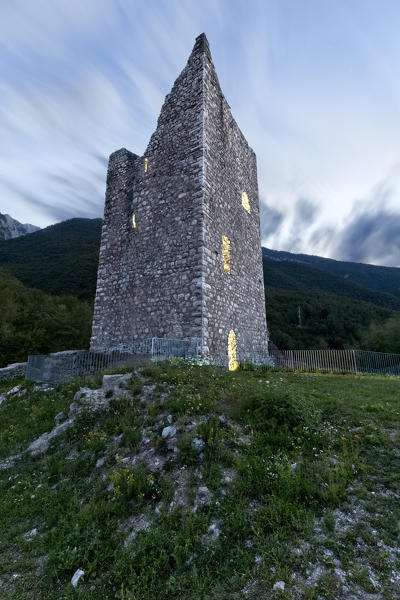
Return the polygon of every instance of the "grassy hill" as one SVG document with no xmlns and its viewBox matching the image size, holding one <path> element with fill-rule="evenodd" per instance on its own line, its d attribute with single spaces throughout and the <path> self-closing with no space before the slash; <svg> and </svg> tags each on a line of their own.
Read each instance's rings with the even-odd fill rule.
<svg viewBox="0 0 400 600">
<path fill-rule="evenodd" d="M 398 415 L 398 378 L 316 375 L 263 371 L 223 372 L 215 368 L 169 363 L 160 363 L 140 368 L 123 378 L 74 382 L 49 390 L 23 383 L 17 389 L 14 382 L 0 384 L 0 568 L 0 594 L 2 599 L 49 600 L 56 598 L 148 600 L 303 599 L 348 600 L 371 597 L 391 600 L 398 597 L 400 576 L 398 541 L 400 474 Z M 84 573 L 75 589 L 70 582 L 78 568 Z"/>
</svg>

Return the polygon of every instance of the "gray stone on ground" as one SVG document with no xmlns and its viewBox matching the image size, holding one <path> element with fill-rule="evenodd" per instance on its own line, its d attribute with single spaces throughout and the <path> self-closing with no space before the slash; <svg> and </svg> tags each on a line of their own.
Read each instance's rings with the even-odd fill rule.
<svg viewBox="0 0 400 600">
<path fill-rule="evenodd" d="M 21 389 L 21 387 L 22 386 L 18 385 L 9 390 L 7 394 L 9 395 L 13 395 L 19 393 Z"/>
<path fill-rule="evenodd" d="M 285 582 L 281 581 L 279 581 L 275 583 L 273 587 L 273 590 L 278 591 L 276 590 L 284 591 L 285 587 Z"/>
<path fill-rule="evenodd" d="M 176 427 L 171 425 L 166 427 L 162 430 L 162 437 L 165 438 L 169 437 L 173 437 L 175 436 L 177 431 Z"/>
<path fill-rule="evenodd" d="M 137 535 L 141 531 L 145 531 L 149 530 L 150 526 L 150 522 L 147 516 L 143 513 L 133 517 L 124 523 L 124 529 L 130 532 L 124 543 L 124 546 L 127 547 L 134 541 Z"/>
<path fill-rule="evenodd" d="M 82 388 L 75 393 L 74 399 L 69 408 L 68 418 L 62 423 L 58 422 L 63 418 L 63 413 L 58 413 L 55 418 L 58 423 L 50 432 L 45 432 L 28 446 L 28 451 L 33 456 L 46 452 L 52 439 L 60 435 L 73 425 L 77 416 L 84 410 L 88 410 L 94 412 L 108 407 L 109 402 L 105 395 L 103 388 L 95 390 L 88 388 Z"/>
<path fill-rule="evenodd" d="M 211 504 L 212 498 L 212 492 L 205 486 L 200 486 L 198 489 L 194 503 L 193 512 L 196 512 L 199 507 Z"/>
<path fill-rule="evenodd" d="M 62 421 L 64 421 L 66 418 L 65 414 L 63 412 L 59 412 L 54 418 L 56 426 L 60 425 Z"/>
<path fill-rule="evenodd" d="M 207 533 L 202 536 L 202 542 L 207 545 L 209 545 L 217 541 L 221 533 L 218 522 L 215 520 L 213 520 L 210 525 L 207 531 Z"/>
<path fill-rule="evenodd" d="M 55 427 L 52 431 L 44 433 L 40 437 L 35 440 L 28 446 L 28 450 L 32 456 L 36 456 L 47 451 L 51 440 L 65 432 L 67 429 L 73 425 L 73 419 L 68 419 L 63 423 Z"/>
<path fill-rule="evenodd" d="M 195 437 L 192 442 L 195 449 L 198 453 L 202 452 L 204 449 L 205 445 L 204 441 L 200 438 Z"/>
<path fill-rule="evenodd" d="M 109 392 L 108 393 L 112 392 L 113 395 L 119 395 L 124 393 L 123 387 L 125 387 L 131 379 L 133 374 L 128 373 L 127 374 L 123 374 L 103 375 L 102 387 L 105 393 Z"/>
<path fill-rule="evenodd" d="M 33 540 L 31 539 L 37 535 L 37 528 L 36 528 L 31 529 L 31 530 L 24 534 L 25 539 L 28 541 Z"/>
<path fill-rule="evenodd" d="M 222 482 L 225 484 L 231 484 L 234 480 L 236 477 L 236 471 L 230 468 L 226 468 L 222 470 Z"/>
</svg>

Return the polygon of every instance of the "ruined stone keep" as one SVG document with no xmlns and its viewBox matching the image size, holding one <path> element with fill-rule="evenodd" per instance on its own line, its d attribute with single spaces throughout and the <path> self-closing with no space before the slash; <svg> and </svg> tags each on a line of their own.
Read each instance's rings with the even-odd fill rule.
<svg viewBox="0 0 400 600">
<path fill-rule="evenodd" d="M 108 168 L 107 185 L 91 343 L 92 351 L 128 347 L 135 341 L 154 337 L 200 341 L 203 355 L 216 363 L 234 368 L 239 361 L 267 362 L 268 348 L 261 249 L 256 157 L 233 118 L 228 104 L 222 93 L 212 60 L 206 35 L 202 34 L 197 39 L 186 66 L 175 82 L 163 105 L 156 129 L 143 156 L 138 156 L 123 148 L 111 154 Z"/>
</svg>

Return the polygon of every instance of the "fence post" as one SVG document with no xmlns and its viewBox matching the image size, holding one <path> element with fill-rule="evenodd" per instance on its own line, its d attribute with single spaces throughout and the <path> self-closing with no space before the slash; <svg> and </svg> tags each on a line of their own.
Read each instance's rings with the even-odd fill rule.
<svg viewBox="0 0 400 600">
<path fill-rule="evenodd" d="M 354 371 L 357 375 L 358 373 L 356 357 L 356 350 L 353 349 L 352 351 L 354 367 Z"/>
</svg>

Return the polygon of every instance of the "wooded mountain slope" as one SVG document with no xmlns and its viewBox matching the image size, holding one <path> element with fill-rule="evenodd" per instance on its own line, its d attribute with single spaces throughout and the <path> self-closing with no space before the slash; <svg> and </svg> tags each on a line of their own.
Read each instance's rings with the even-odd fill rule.
<svg viewBox="0 0 400 600">
<path fill-rule="evenodd" d="M 267 248 L 263 248 L 263 259 L 276 262 L 285 263 L 289 262 L 296 264 L 296 268 L 301 269 L 301 266 L 309 265 L 321 271 L 330 273 L 346 280 L 355 282 L 369 289 L 394 295 L 400 298 L 400 268 L 392 267 L 379 266 L 367 264 L 334 260 L 318 256 L 271 250 Z"/>
<path fill-rule="evenodd" d="M 43 354 L 63 350 L 88 347 L 90 337 L 92 312 L 90 304 L 71 295 L 65 296 L 52 296 L 40 290 L 29 288 L 12 276 L 0 269 L 0 368 L 14 362 L 26 362 L 28 354 Z"/>
<path fill-rule="evenodd" d="M 267 317 L 271 338 L 281 348 L 361 347 L 383 351 L 400 351 L 400 343 L 389 333 L 400 319 L 400 269 L 336 261 L 319 257 L 279 252 L 263 248 L 263 263 L 266 292 Z M 93 302 L 95 292 L 102 219 L 72 219 L 19 238 L 0 242 L 0 265 L 28 286 L 56 295 L 69 294 Z M 378 333 L 386 331 L 385 336 Z"/>
<path fill-rule="evenodd" d="M 0 265 L 26 285 L 55 295 L 70 294 L 92 302 L 95 291 L 102 219 L 70 219 L 22 237 L 0 242 Z"/>
</svg>

